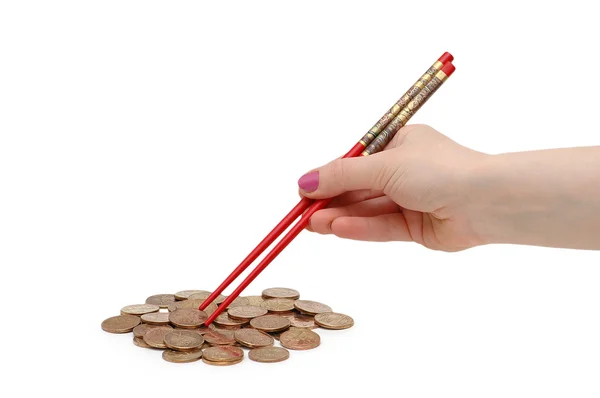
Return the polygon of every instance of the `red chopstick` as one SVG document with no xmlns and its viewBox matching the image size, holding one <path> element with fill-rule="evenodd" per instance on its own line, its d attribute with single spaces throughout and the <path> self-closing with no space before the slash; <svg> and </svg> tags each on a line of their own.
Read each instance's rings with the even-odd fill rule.
<svg viewBox="0 0 600 398">
<path fill-rule="evenodd" d="M 270 263 L 306 226 L 312 214 L 328 205 L 332 199 L 321 200 L 316 202 L 304 197 L 260 243 L 202 304 L 199 308 L 204 309 L 250 265 L 296 218 L 306 211 L 299 221 L 249 275 L 207 320 L 204 324 L 209 325 Z M 435 73 L 446 64 L 450 64 L 453 59 L 451 54 L 445 53 L 427 72 L 378 122 L 343 158 L 355 157 L 361 154 L 372 140 L 376 138 L 379 131 L 392 120 L 391 118 L 398 114 L 402 109 L 399 104 L 405 105 L 416 96 L 429 80 L 433 79 Z"/>
</svg>

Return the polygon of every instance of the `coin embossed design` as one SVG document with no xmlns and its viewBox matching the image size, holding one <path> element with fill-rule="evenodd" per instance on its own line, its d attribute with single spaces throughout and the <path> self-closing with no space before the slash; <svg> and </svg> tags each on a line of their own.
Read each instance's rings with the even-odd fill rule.
<svg viewBox="0 0 600 398">
<path fill-rule="evenodd" d="M 295 312 L 288 315 L 282 315 L 290 320 L 291 327 L 296 327 L 313 329 L 318 327 L 314 321 L 314 316 L 296 313 Z"/>
<path fill-rule="evenodd" d="M 136 316 L 130 315 L 125 314 L 108 318 L 102 322 L 101 327 L 104 331 L 111 333 L 127 333 L 132 331 L 140 322 L 140 318 Z"/>
<path fill-rule="evenodd" d="M 169 321 L 174 325 L 180 328 L 188 329 L 197 328 L 201 326 L 208 317 L 207 313 L 198 309 L 190 308 L 181 308 L 168 314 L 169 316 Z"/>
<path fill-rule="evenodd" d="M 173 332 L 173 328 L 160 326 L 147 331 L 143 337 L 144 342 L 152 347 L 156 348 L 163 349 L 167 348 L 164 342 L 164 337 L 169 333 Z"/>
<path fill-rule="evenodd" d="M 265 300 L 261 305 L 261 308 L 267 309 L 270 312 L 286 312 L 294 310 L 294 300 L 290 299 L 282 298 L 274 298 Z"/>
<path fill-rule="evenodd" d="M 192 294 L 201 293 L 206 293 L 206 298 L 211 293 L 204 290 L 183 290 L 176 293 L 175 292 L 175 296 L 176 300 L 185 300 L 189 298 Z"/>
<path fill-rule="evenodd" d="M 135 345 L 142 348 L 145 348 L 154 349 L 144 341 L 143 338 L 139 337 L 134 337 L 133 340 L 134 345 Z"/>
<path fill-rule="evenodd" d="M 270 288 L 266 289 L 262 292 L 262 296 L 266 299 L 271 298 L 282 298 L 295 300 L 300 298 L 300 294 L 298 291 L 294 289 L 277 287 L 275 288 Z"/>
<path fill-rule="evenodd" d="M 276 315 L 265 315 L 255 318 L 250 321 L 250 324 L 253 328 L 267 332 L 276 332 L 284 330 L 290 327 L 290 320 L 286 318 Z"/>
<path fill-rule="evenodd" d="M 177 330 L 165 335 L 164 340 L 165 345 L 169 348 L 173 350 L 180 351 L 187 351 L 197 349 L 201 347 L 204 342 L 204 339 L 202 335 L 193 331 Z"/>
<path fill-rule="evenodd" d="M 328 312 L 332 312 L 331 307 L 321 303 L 315 301 L 305 300 L 296 300 L 294 303 L 295 308 L 301 312 L 307 314 L 311 315 L 315 315 L 319 313 Z"/>
<path fill-rule="evenodd" d="M 262 347 L 250 350 L 249 354 L 249 358 L 254 361 L 258 362 L 267 363 L 272 363 L 279 362 L 289 359 L 289 351 L 284 348 L 278 347 Z"/>
<path fill-rule="evenodd" d="M 151 313 L 143 314 L 141 317 L 141 321 L 144 323 L 154 325 L 168 325 L 169 323 L 169 313 L 161 312 L 154 312 L 156 313 Z"/>
<path fill-rule="evenodd" d="M 163 359 L 169 362 L 178 363 L 186 363 L 198 361 L 202 356 L 203 354 L 201 349 L 194 349 L 196 350 L 185 351 L 165 350 L 162 355 Z"/>
<path fill-rule="evenodd" d="M 158 327 L 157 325 L 151 325 L 146 323 L 142 323 L 137 326 L 133 329 L 133 333 L 134 337 L 143 338 L 144 335 L 147 331 L 152 329 Z M 163 327 L 172 327 L 169 325 L 160 325 Z"/>
<path fill-rule="evenodd" d="M 349 328 L 354 325 L 354 321 L 351 317 L 344 314 L 330 312 L 328 313 L 323 313 L 315 315 L 315 323 L 320 326 L 324 328 L 329 329 L 340 330 Z"/>
<path fill-rule="evenodd" d="M 199 299 L 204 300 L 210 296 L 211 292 L 205 291 L 200 291 L 202 292 L 195 293 L 189 296 L 188 299 L 191 300 L 195 300 Z M 222 295 L 218 295 L 216 299 L 212 302 L 216 304 L 218 304 L 217 305 L 222 303 L 226 298 L 226 297 Z"/>
<path fill-rule="evenodd" d="M 146 304 L 153 304 L 157 305 L 161 308 L 167 308 L 169 304 L 175 302 L 175 295 L 171 294 L 157 294 L 159 295 L 154 295 L 147 298 L 146 300 Z"/>
<path fill-rule="evenodd" d="M 209 332 L 204 334 L 204 338 L 207 343 L 214 346 L 221 345 L 232 345 L 236 343 L 233 331 L 223 330 L 215 331 L 214 329 Z"/>
<path fill-rule="evenodd" d="M 243 359 L 244 353 L 242 349 L 238 347 L 230 346 L 215 346 L 207 348 L 203 351 L 203 358 L 208 361 L 215 362 L 234 362 Z"/>
<path fill-rule="evenodd" d="M 234 336 L 235 340 L 242 345 L 250 348 L 254 348 L 272 346 L 274 343 L 274 338 L 266 333 L 255 329 L 250 328 L 246 328 L 235 331 Z"/>
<path fill-rule="evenodd" d="M 250 321 L 247 319 L 234 319 L 230 318 L 226 312 L 222 312 L 216 319 L 215 317 L 214 323 L 217 325 L 227 327 L 233 327 L 238 328 L 242 325 L 247 323 Z"/>
<path fill-rule="evenodd" d="M 262 296 L 244 296 L 248 301 L 248 305 L 256 306 L 260 307 L 264 299 Z"/>
<path fill-rule="evenodd" d="M 121 314 L 137 315 L 139 316 L 147 313 L 158 312 L 160 308 L 158 305 L 150 304 L 135 304 L 126 306 L 121 309 Z"/>
<path fill-rule="evenodd" d="M 298 350 L 306 350 L 315 348 L 320 345 L 320 336 L 316 333 L 311 330 L 303 328 L 293 328 L 281 334 L 280 339 L 280 344 L 284 347 L 289 349 Z"/>
<path fill-rule="evenodd" d="M 265 315 L 269 312 L 266 309 L 254 306 L 248 305 L 243 306 L 238 306 L 227 310 L 229 317 L 235 320 L 249 320 L 256 317 Z"/>
</svg>

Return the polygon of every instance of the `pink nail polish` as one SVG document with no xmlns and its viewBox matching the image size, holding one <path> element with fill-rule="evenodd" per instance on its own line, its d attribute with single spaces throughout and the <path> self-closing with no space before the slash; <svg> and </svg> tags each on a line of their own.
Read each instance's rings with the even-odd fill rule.
<svg viewBox="0 0 600 398">
<path fill-rule="evenodd" d="M 318 187 L 319 183 L 319 175 L 318 171 L 314 171 L 304 175 L 298 180 L 298 184 L 301 189 L 306 192 L 311 192 L 315 191 Z"/>
</svg>

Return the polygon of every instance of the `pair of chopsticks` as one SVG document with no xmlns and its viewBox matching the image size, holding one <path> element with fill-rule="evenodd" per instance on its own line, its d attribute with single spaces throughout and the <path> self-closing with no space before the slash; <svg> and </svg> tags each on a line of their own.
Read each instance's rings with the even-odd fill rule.
<svg viewBox="0 0 600 398">
<path fill-rule="evenodd" d="M 426 72 L 381 118 L 365 135 L 343 158 L 371 155 L 382 151 L 391 140 L 400 128 L 404 126 L 409 120 L 456 69 L 452 64 L 453 56 L 446 51 Z M 262 253 L 299 217 L 301 218 L 282 239 L 274 247 L 259 264 L 208 318 L 205 322 L 207 326 L 214 321 L 277 256 L 307 225 L 311 217 L 315 212 L 324 208 L 334 199 L 314 200 L 304 197 L 279 223 L 200 306 L 199 310 L 203 310 L 211 303 Z"/>
</svg>

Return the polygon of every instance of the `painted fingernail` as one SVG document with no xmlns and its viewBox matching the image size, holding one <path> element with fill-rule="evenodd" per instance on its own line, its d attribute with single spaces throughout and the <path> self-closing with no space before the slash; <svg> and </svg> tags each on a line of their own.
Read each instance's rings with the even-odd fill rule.
<svg viewBox="0 0 600 398">
<path fill-rule="evenodd" d="M 314 171 L 306 174 L 301 177 L 298 181 L 298 186 L 299 184 L 300 189 L 306 192 L 311 192 L 315 191 L 318 187 L 319 183 L 319 175 L 318 171 Z"/>
</svg>

